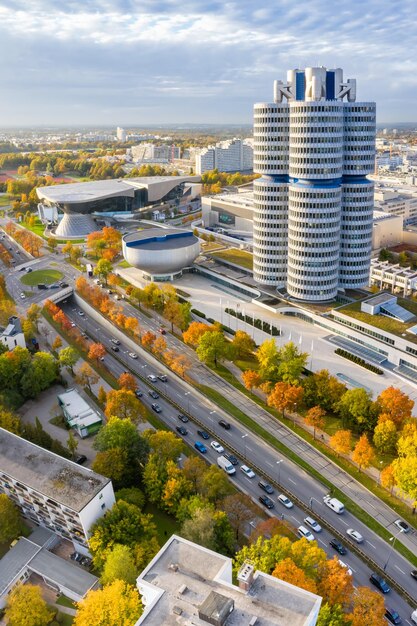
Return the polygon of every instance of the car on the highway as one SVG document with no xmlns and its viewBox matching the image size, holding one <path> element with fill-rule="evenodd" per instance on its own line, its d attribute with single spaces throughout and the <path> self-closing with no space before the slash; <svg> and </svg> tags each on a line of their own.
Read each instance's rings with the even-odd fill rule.
<svg viewBox="0 0 417 626">
<path fill-rule="evenodd" d="M 161 407 L 156 403 L 152 403 L 151 408 L 157 413 L 161 413 L 162 411 Z"/>
<path fill-rule="evenodd" d="M 160 334 L 164 335 L 166 334 L 166 330 L 162 327 L 161 327 L 158 329 Z"/>
<path fill-rule="evenodd" d="M 230 453 L 225 453 L 223 456 L 234 466 L 239 464 L 239 462 L 236 456 Z"/>
<path fill-rule="evenodd" d="M 314 541 L 314 535 L 305 527 L 301 525 L 297 529 L 297 533 L 299 537 L 304 538 L 308 541 Z"/>
<path fill-rule="evenodd" d="M 25 271 L 26 271 L 27 268 L 25 267 L 23 267 L 19 269 L 20 272 Z"/>
<path fill-rule="evenodd" d="M 417 609 L 415 609 L 411 614 L 410 618 L 412 623 L 416 625 L 417 625 Z"/>
<path fill-rule="evenodd" d="M 114 352 L 119 352 L 119 347 L 115 345 L 112 345 L 111 348 Z"/>
<path fill-rule="evenodd" d="M 54 283 L 50 285 L 49 284 L 49 289 L 57 289 L 61 286 L 58 285 L 60 284 Z"/>
<path fill-rule="evenodd" d="M 275 507 L 274 503 L 271 498 L 270 498 L 266 495 L 262 495 L 257 499 L 268 509 L 272 509 Z"/>
<path fill-rule="evenodd" d="M 65 288 L 69 286 L 69 284 L 65 282 L 61 282 L 60 285 L 61 288 Z"/>
<path fill-rule="evenodd" d="M 188 434 L 188 430 L 183 426 L 177 426 L 176 429 L 181 435 L 186 436 Z"/>
<path fill-rule="evenodd" d="M 372 573 L 369 579 L 372 584 L 378 588 L 381 592 L 385 594 L 390 592 L 391 590 L 388 584 L 383 577 L 378 574 L 374 572 L 375 573 Z"/>
<path fill-rule="evenodd" d="M 346 533 L 357 543 L 361 543 L 363 542 L 363 538 L 361 534 L 357 531 L 351 528 L 347 528 Z"/>
<path fill-rule="evenodd" d="M 71 327 L 75 327 L 77 325 L 73 322 L 71 322 Z"/>
<path fill-rule="evenodd" d="M 322 528 L 312 517 L 308 516 L 309 517 L 304 518 L 304 523 L 308 526 L 314 531 L 317 532 L 321 532 Z"/>
<path fill-rule="evenodd" d="M 120 340 L 113 338 L 109 340 L 112 341 L 110 342 L 116 345 L 120 345 Z"/>
<path fill-rule="evenodd" d="M 20 294 L 20 298 L 22 299 L 26 299 L 26 297 L 24 293 L 22 291 Z"/>
<path fill-rule="evenodd" d="M 167 382 L 168 381 L 167 376 L 163 374 L 159 374 L 157 377 L 160 381 L 165 382 Z"/>
<path fill-rule="evenodd" d="M 143 392 L 138 389 L 136 389 L 134 393 L 137 398 L 141 398 L 143 396 Z"/>
<path fill-rule="evenodd" d="M 397 626 L 398 625 L 402 623 L 402 620 L 400 616 L 397 611 L 396 611 L 390 607 L 386 607 L 385 613 L 385 617 L 388 621 L 389 622 Z"/>
<path fill-rule="evenodd" d="M 178 419 L 184 423 L 187 423 L 189 420 L 189 418 L 185 415 L 181 413 L 178 414 Z"/>
<path fill-rule="evenodd" d="M 401 532 L 408 533 L 410 530 L 410 528 L 408 524 L 402 520 L 400 519 L 398 519 L 394 521 L 394 523 Z"/>
<path fill-rule="evenodd" d="M 212 441 L 210 445 L 218 454 L 222 454 L 224 451 L 224 447 L 216 441 Z"/>
<path fill-rule="evenodd" d="M 196 441 L 194 445 L 194 446 L 199 452 L 204 454 L 205 453 L 207 452 L 207 449 L 205 445 L 199 441 Z"/>
<path fill-rule="evenodd" d="M 410 573 L 412 577 L 416 580 L 417 580 L 417 570 L 412 570 L 411 573 Z"/>
<path fill-rule="evenodd" d="M 344 568 L 346 569 L 348 574 L 351 576 L 353 575 L 353 573 L 350 567 L 345 563 L 342 560 L 338 559 L 339 564 Z"/>
<path fill-rule="evenodd" d="M 279 494 L 278 499 L 279 502 L 289 509 L 294 507 L 293 502 L 284 494 Z"/>
<path fill-rule="evenodd" d="M 255 477 L 255 472 L 250 468 L 246 465 L 241 465 L 240 469 L 245 475 L 247 477 L 251 479 Z"/>
<path fill-rule="evenodd" d="M 29 268 L 25 268 L 25 270 L 28 274 L 29 273 L 33 271 L 31 267 L 27 267 Z M 11 249 L 13 248 L 8 248 Z"/>
<path fill-rule="evenodd" d="M 156 391 L 152 390 L 148 390 L 148 391 L 149 397 L 150 395 L 153 399 L 157 399 L 159 398 L 159 394 Z"/>
<path fill-rule="evenodd" d="M 84 317 L 84 312 L 81 310 L 79 310 L 78 313 L 78 315 L 82 317 L 83 315 Z"/>
<path fill-rule="evenodd" d="M 262 480 L 258 482 L 258 486 L 264 491 L 268 494 L 270 495 L 274 493 L 274 489 L 272 487 L 267 481 L 263 480 Z"/>
<path fill-rule="evenodd" d="M 130 358 L 135 359 L 139 358 L 138 357 L 138 355 L 137 354 L 133 352 L 130 352 L 128 353 Z"/>
<path fill-rule="evenodd" d="M 226 430 L 230 430 L 231 426 L 230 423 L 225 420 L 221 419 L 218 422 L 219 425 Z"/>
<path fill-rule="evenodd" d="M 155 375 L 151 374 L 150 373 L 147 377 L 148 380 L 152 382 L 157 382 L 157 377 Z"/>
<path fill-rule="evenodd" d="M 345 546 L 339 541 L 337 539 L 333 538 L 334 539 L 331 539 L 329 543 L 340 555 L 344 555 L 347 554 L 347 550 Z"/>
<path fill-rule="evenodd" d="M 207 440 L 211 437 L 210 436 L 206 431 L 202 430 L 197 430 L 197 434 L 205 440 Z"/>
</svg>

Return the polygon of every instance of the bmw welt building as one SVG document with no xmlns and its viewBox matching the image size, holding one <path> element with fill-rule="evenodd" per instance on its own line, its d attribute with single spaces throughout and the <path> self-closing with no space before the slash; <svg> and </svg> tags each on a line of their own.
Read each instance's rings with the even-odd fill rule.
<svg viewBox="0 0 417 626">
<path fill-rule="evenodd" d="M 194 184 L 200 182 L 200 176 L 154 176 L 125 179 L 119 179 L 57 185 L 38 188 L 37 193 L 41 203 L 37 206 L 42 220 L 43 207 L 54 207 L 65 214 L 54 232 L 56 236 L 65 239 L 85 236 L 96 229 L 93 216 L 110 217 L 121 216 L 128 217 L 136 214 L 162 202 L 183 202 L 192 198 Z"/>
</svg>

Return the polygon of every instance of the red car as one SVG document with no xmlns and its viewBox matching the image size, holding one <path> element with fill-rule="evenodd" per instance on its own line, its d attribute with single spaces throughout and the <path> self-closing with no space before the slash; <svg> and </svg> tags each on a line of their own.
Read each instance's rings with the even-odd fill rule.
<svg viewBox="0 0 417 626">
<path fill-rule="evenodd" d="M 160 326 L 159 331 L 162 335 L 165 335 L 166 334 L 166 330 L 162 327 L 161 328 Z"/>
</svg>

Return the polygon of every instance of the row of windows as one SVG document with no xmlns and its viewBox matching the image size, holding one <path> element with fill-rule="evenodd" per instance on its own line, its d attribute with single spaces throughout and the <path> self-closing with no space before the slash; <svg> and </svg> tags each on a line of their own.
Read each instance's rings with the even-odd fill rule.
<svg viewBox="0 0 417 626">
<path fill-rule="evenodd" d="M 313 212 L 315 213 L 299 211 L 297 208 L 291 207 L 289 213 L 290 218 L 293 222 L 301 219 L 308 220 L 317 220 L 326 221 L 334 219 L 340 220 L 340 211 L 327 212 L 319 213 Z M 304 222 L 305 226 L 310 225 Z M 331 208 L 335 208 L 332 205 Z"/>
<path fill-rule="evenodd" d="M 311 155 L 309 156 L 298 156 L 290 155 L 290 166 L 312 164 L 324 164 L 322 165 L 330 164 L 337 165 L 341 166 L 342 162 L 342 154 L 339 154 L 339 150 L 335 153 L 339 155 L 331 157 L 327 155 L 322 157 L 321 156 L 310 156 L 315 153 L 316 155 L 316 151 L 310 151 L 306 154 Z"/>
<path fill-rule="evenodd" d="M 329 267 L 321 271 L 317 270 L 311 271 L 303 271 L 292 267 L 289 262 L 288 270 L 288 274 L 291 278 L 291 282 L 297 283 L 298 281 L 297 276 L 306 277 L 317 278 L 318 281 L 323 282 L 319 279 L 326 278 L 327 280 L 322 283 L 324 284 L 334 284 L 335 278 L 334 275 L 332 279 L 330 276 L 331 273 L 336 274 L 338 269 L 337 265 L 334 267 Z M 308 282 L 305 284 L 309 284 Z"/>
<path fill-rule="evenodd" d="M 317 280 L 305 280 L 291 277 L 291 280 L 287 281 L 292 285 L 301 285 L 304 287 L 317 287 Z M 324 287 L 326 285 L 335 287 L 335 282 L 337 285 L 337 281 L 334 277 L 332 280 L 329 280 L 327 275 L 327 280 L 320 281 L 320 285 Z M 315 278 L 315 272 L 311 272 L 312 278 Z M 308 292 L 304 289 L 300 289 L 301 292 Z"/>
<path fill-rule="evenodd" d="M 301 106 L 297 104 L 291 103 L 291 113 L 302 113 L 323 112 L 327 112 L 340 113 L 343 109 L 343 105 L 341 102 L 339 106 L 331 105 L 318 105 L 314 102 L 312 102 L 307 105 L 301 105 Z"/>
<path fill-rule="evenodd" d="M 334 230 L 328 230 L 325 225 L 321 228 L 323 232 L 308 232 L 308 240 L 311 241 L 312 239 L 325 240 L 334 240 L 338 239 L 340 231 L 338 227 Z M 298 240 L 302 239 L 306 236 L 306 232 L 301 233 L 298 231 L 293 231 L 289 229 L 288 232 L 289 238 L 299 239 Z M 303 244 L 308 242 L 303 242 Z"/>
<path fill-rule="evenodd" d="M 291 128 L 291 132 L 294 134 L 309 135 L 322 133 L 320 134 L 336 134 L 343 135 L 343 128 L 338 126 L 329 126 L 329 125 L 321 127 L 315 127 L 312 125 L 307 126 L 309 127 L 303 126 L 296 126 Z"/>
<path fill-rule="evenodd" d="M 311 155 L 312 153 L 317 154 L 338 154 L 342 155 L 342 145 L 340 148 L 338 147 L 306 147 L 291 146 L 290 151 L 290 155 L 297 154 L 302 154 Z"/>
<path fill-rule="evenodd" d="M 298 117 L 291 115 L 290 120 L 290 125 L 297 124 L 307 124 L 311 125 L 313 123 L 333 123 L 340 120 L 340 124 L 342 124 L 343 120 L 342 116 L 336 117 L 338 116 L 325 116 L 309 115 L 301 117 Z"/>
</svg>

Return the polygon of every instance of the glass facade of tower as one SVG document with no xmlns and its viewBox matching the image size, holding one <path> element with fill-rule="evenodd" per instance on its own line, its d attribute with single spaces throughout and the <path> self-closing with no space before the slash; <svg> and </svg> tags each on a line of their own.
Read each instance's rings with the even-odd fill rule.
<svg viewBox="0 0 417 626">
<path fill-rule="evenodd" d="M 356 81 L 344 83 L 342 70 L 327 70 L 323 68 L 306 68 L 306 71 L 290 70 L 286 84 L 277 81 L 275 85 L 275 102 L 256 104 L 254 112 L 254 171 L 262 175 L 254 184 L 254 277 L 259 283 L 286 288 L 289 295 L 299 300 L 324 301 L 335 298 L 338 289 L 358 287 L 368 284 L 371 251 L 373 196 L 373 183 L 365 177 L 373 171 L 375 151 L 375 103 L 355 103 Z"/>
</svg>

